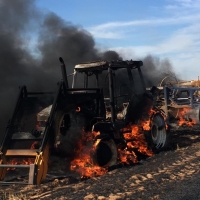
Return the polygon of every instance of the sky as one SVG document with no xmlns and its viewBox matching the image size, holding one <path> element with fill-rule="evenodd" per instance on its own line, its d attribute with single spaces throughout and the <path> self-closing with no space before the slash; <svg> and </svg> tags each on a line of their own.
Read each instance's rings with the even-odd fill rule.
<svg viewBox="0 0 200 200">
<path fill-rule="evenodd" d="M 200 42 L 200 0 L 128 0 L 124 1 L 120 0 L 36 0 L 36 6 L 46 12 L 54 12 L 66 21 L 87 31 L 92 35 L 98 47 L 103 50 L 115 50 L 125 59 L 139 59 L 150 54 L 160 59 L 168 58 L 175 71 L 181 78 L 186 80 L 197 79 L 200 74 L 198 70 L 199 64 Z"/>
</svg>

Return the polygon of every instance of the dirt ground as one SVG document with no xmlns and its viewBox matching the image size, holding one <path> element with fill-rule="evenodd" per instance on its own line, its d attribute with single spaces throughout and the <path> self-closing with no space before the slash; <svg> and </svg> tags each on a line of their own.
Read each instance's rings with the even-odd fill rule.
<svg viewBox="0 0 200 200">
<path fill-rule="evenodd" d="M 40 199 L 44 200 L 57 199 L 72 199 L 76 200 L 80 199 L 89 200 L 97 199 L 100 200 L 109 199 L 113 200 L 118 199 L 151 200 L 195 200 L 200 199 L 200 193 L 199 189 L 200 183 L 200 171 L 199 167 L 200 163 L 200 137 L 199 132 L 181 131 L 183 132 L 172 132 L 172 144 L 171 149 L 167 150 L 141 161 L 137 164 L 133 166 L 128 166 L 115 169 L 99 177 L 89 179 L 81 180 L 77 174 L 70 173 L 66 173 L 65 176 L 59 176 L 52 173 L 55 169 L 50 169 L 48 173 L 46 181 L 42 184 L 37 186 L 31 185 L 21 185 L 0 186 L 0 199 Z M 57 160 L 57 166 L 61 166 L 63 167 L 66 160 Z"/>
</svg>

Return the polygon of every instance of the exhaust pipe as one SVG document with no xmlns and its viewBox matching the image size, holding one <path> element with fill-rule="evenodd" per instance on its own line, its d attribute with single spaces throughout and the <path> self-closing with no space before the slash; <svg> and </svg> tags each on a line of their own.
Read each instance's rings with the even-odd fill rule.
<svg viewBox="0 0 200 200">
<path fill-rule="evenodd" d="M 61 70 L 63 79 L 66 89 L 68 89 L 69 88 L 67 76 L 65 64 L 63 59 L 62 58 L 61 56 L 59 59 L 59 60 L 61 64 Z"/>
</svg>

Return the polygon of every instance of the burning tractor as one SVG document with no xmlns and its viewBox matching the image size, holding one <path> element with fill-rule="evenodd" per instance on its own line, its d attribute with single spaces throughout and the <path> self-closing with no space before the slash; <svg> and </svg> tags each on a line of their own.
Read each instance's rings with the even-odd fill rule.
<svg viewBox="0 0 200 200">
<path fill-rule="evenodd" d="M 1 159 L 0 160 L 0 180 L 4 179 L 8 168 L 28 168 L 29 172 L 29 184 L 40 184 L 47 174 L 49 151 L 53 149 L 60 154 L 76 157 L 77 153 L 76 149 L 80 152 L 82 146 L 86 145 L 86 141 L 92 141 L 89 151 L 87 159 L 89 163 L 102 168 L 110 167 L 120 162 L 128 163 L 136 161 L 135 151 L 152 155 L 153 151 L 157 152 L 165 148 L 168 143 L 167 116 L 165 111 L 161 107 L 157 106 L 157 96 L 156 89 L 153 87 L 150 91 L 146 90 L 141 68 L 143 64 L 141 61 L 98 61 L 79 64 L 75 66 L 73 75 L 72 88 L 69 87 L 64 61 L 60 58 L 63 79 L 58 85 L 57 93 L 28 92 L 25 86 L 21 87 L 15 110 L 11 119 L 8 124 L 4 138 L 0 148 Z M 17 158 L 22 160 L 19 163 L 11 164 L 11 160 Z M 72 162 L 71 170 L 77 168 L 77 162 Z M 22 161 L 24 158 L 32 160 L 28 165 Z M 138 138 L 142 138 L 142 142 L 138 143 Z M 84 142 L 80 143 L 80 138 Z"/>
</svg>

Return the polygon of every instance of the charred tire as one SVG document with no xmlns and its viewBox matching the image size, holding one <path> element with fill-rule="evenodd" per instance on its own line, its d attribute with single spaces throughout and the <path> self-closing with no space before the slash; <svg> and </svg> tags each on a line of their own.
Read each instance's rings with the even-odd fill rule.
<svg viewBox="0 0 200 200">
<path fill-rule="evenodd" d="M 154 152 L 158 152 L 164 149 L 168 146 L 169 140 L 169 136 L 167 132 L 164 119 L 161 114 L 155 114 L 152 119 L 151 124 L 151 128 L 149 132 L 148 133 L 148 139 L 149 145 Z"/>
<path fill-rule="evenodd" d="M 52 135 L 54 136 L 53 151 L 55 154 L 59 154 L 61 156 L 74 156 L 74 150 L 77 146 L 77 144 L 81 137 L 82 129 L 82 125 L 79 118 L 76 118 L 76 115 L 75 108 L 71 107 L 66 107 L 66 108 L 62 110 L 58 110 L 54 118 L 53 122 L 52 131 Z"/>
<path fill-rule="evenodd" d="M 111 139 L 97 139 L 97 141 L 98 145 L 96 147 L 94 152 L 93 153 L 92 157 L 94 164 L 95 164 L 101 167 L 109 167 L 115 165 L 117 161 L 117 148 L 115 142 Z"/>
</svg>

